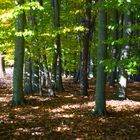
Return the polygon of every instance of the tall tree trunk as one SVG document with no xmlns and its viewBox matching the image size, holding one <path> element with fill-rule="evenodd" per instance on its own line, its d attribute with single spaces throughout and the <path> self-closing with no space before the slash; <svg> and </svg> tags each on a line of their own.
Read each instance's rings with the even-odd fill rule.
<svg viewBox="0 0 140 140">
<path fill-rule="evenodd" d="M 64 89 L 62 81 L 62 62 L 61 58 L 62 58 L 61 52 L 61 48 L 60 35 L 58 34 L 56 38 L 57 51 L 58 55 L 57 60 L 57 67 L 56 71 L 57 69 L 56 74 L 56 87 L 57 91 L 63 91 Z"/>
<path fill-rule="evenodd" d="M 125 64 L 124 66 L 123 64 L 119 66 L 119 70 L 118 85 L 117 92 L 115 96 L 116 96 L 116 98 L 121 100 L 126 99 L 126 94 L 127 80 L 128 76 L 126 71 L 125 70 Z M 126 14 L 125 12 L 124 17 L 124 27 L 125 27 L 127 28 L 123 30 L 123 36 L 124 38 L 128 38 L 130 35 L 130 31 L 129 33 L 128 27 L 130 24 L 130 18 L 127 12 Z M 121 50 L 120 59 L 121 60 L 128 58 L 129 54 L 130 46 L 129 47 L 129 42 L 125 43 Z"/>
<path fill-rule="evenodd" d="M 81 72 L 80 87 L 80 91 L 82 95 L 87 96 L 88 96 L 88 71 L 87 73 L 88 68 L 89 52 L 90 42 L 91 36 L 90 38 L 91 34 L 91 29 L 92 31 L 91 26 L 92 28 L 91 23 L 91 8 L 92 0 L 86 0 L 86 14 L 84 22 L 84 27 L 88 29 L 89 30 L 85 30 L 83 37 L 83 48 L 82 65 Z"/>
<path fill-rule="evenodd" d="M 39 93 L 39 67 L 38 62 L 39 61 L 35 60 L 32 65 L 32 89 L 34 93 Z M 38 57 L 38 56 L 37 55 L 37 57 Z"/>
<path fill-rule="evenodd" d="M 23 71 L 24 55 L 24 45 L 25 41 L 23 35 L 21 36 L 16 36 L 15 39 L 15 47 L 14 60 L 14 64 L 13 81 L 13 93 L 12 104 L 15 105 L 20 105 L 24 103 L 23 85 Z M 24 32 L 25 16 L 25 14 L 23 10 L 18 16 L 16 20 L 16 26 L 15 24 L 16 32 Z M 18 4 L 16 5 L 21 6 L 23 3 L 24 5 L 24 0 L 19 0 L 15 2 Z"/>
<path fill-rule="evenodd" d="M 33 55 L 31 59 L 32 59 L 32 89 L 33 93 L 39 93 L 39 87 L 40 89 L 39 81 L 39 77 L 40 79 L 39 74 L 39 60 L 40 62 L 39 57 L 40 50 L 36 47 L 38 47 L 37 45 L 37 41 L 39 41 L 35 38 L 33 38 L 32 41 L 32 53 L 34 53 L 34 57 Z M 36 37 L 38 32 L 37 25 L 36 16 L 34 12 L 32 7 L 30 7 L 30 13 L 28 17 L 29 24 L 31 29 L 33 30 L 36 35 Z M 30 2 L 32 2 L 35 0 L 30 0 Z"/>
<path fill-rule="evenodd" d="M 48 96 L 55 96 L 54 86 L 53 88 L 54 85 L 53 85 L 51 80 L 49 71 L 47 62 L 47 58 L 46 55 L 43 56 L 44 60 L 44 69 L 46 77 L 47 82 Z"/>
<path fill-rule="evenodd" d="M 28 95 L 32 94 L 32 69 L 31 56 L 30 55 L 26 56 L 24 61 L 25 61 L 24 65 L 25 63 L 24 70 L 25 68 L 24 73 L 24 94 Z M 26 50 L 29 51 L 29 50 L 30 49 Z"/>
<path fill-rule="evenodd" d="M 106 75 L 104 71 L 104 65 L 101 63 L 104 59 L 105 61 L 106 55 L 106 44 L 105 46 L 104 42 L 106 38 L 106 19 L 107 17 L 105 11 L 101 8 L 103 7 L 99 7 L 98 24 L 98 40 L 97 57 L 97 69 L 96 86 L 95 103 L 95 108 L 93 110 L 93 114 L 96 115 L 105 115 L 107 114 L 106 107 L 105 90 L 105 86 L 106 80 L 105 75 Z M 98 0 L 99 4 L 102 4 L 103 0 Z"/>
<path fill-rule="evenodd" d="M 79 54 L 78 65 L 77 71 L 74 77 L 73 81 L 74 83 L 78 83 L 81 78 L 81 68 L 82 56 L 82 52 L 80 50 Z"/>
<path fill-rule="evenodd" d="M 119 38 L 119 33 L 118 35 L 119 31 L 118 33 L 119 19 L 119 15 L 118 10 L 115 9 L 113 13 L 114 24 L 115 28 L 113 31 L 112 37 L 113 35 L 113 40 L 118 40 Z M 110 75 L 110 80 L 109 78 L 110 82 L 109 80 L 110 84 L 109 82 L 110 86 L 114 86 L 115 85 L 115 81 L 117 77 L 117 67 L 114 67 L 113 70 Z M 112 53 L 112 59 L 119 59 L 118 52 L 119 54 L 119 50 L 118 46 L 114 45 L 116 46 L 113 46 Z"/>
<path fill-rule="evenodd" d="M 61 91 L 63 91 L 64 90 L 62 80 L 62 68 L 61 53 L 61 45 L 60 34 L 57 34 L 56 39 L 55 38 L 56 49 L 54 51 L 54 56 L 52 70 L 52 81 L 56 89 L 56 90 Z M 60 26 L 60 1 L 58 0 L 53 0 L 51 1 L 52 3 L 54 18 L 54 25 L 55 29 L 58 29 Z"/>
</svg>

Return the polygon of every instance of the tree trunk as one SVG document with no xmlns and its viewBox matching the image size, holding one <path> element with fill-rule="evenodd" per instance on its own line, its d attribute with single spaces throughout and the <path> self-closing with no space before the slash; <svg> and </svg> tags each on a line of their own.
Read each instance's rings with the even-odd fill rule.
<svg viewBox="0 0 140 140">
<path fill-rule="evenodd" d="M 91 29 L 92 31 L 91 26 L 92 28 L 91 23 L 91 6 L 92 0 L 86 0 L 86 15 L 84 21 L 84 27 L 88 29 L 89 30 L 85 30 L 83 37 L 83 49 L 82 64 L 81 72 L 80 87 L 80 91 L 82 95 L 87 96 L 88 96 L 88 70 L 87 72 L 88 68 L 89 53 L 91 34 Z"/>
<path fill-rule="evenodd" d="M 2 55 L 2 53 L 0 53 L 0 78 L 4 78 L 5 72 L 4 59 Z"/>
<path fill-rule="evenodd" d="M 46 55 L 43 56 L 44 60 L 44 69 L 46 77 L 47 82 L 48 96 L 50 97 L 51 96 L 55 96 L 54 85 L 53 85 L 51 80 L 49 71 L 47 62 L 47 58 Z"/>
<path fill-rule="evenodd" d="M 112 37 L 113 35 L 113 40 L 118 40 L 119 38 L 118 30 L 119 22 L 119 15 L 118 10 L 114 10 L 113 15 L 114 22 L 114 26 L 117 27 L 113 30 L 113 34 Z M 115 67 L 114 66 L 113 70 L 110 75 L 109 84 L 110 86 L 114 86 L 115 85 L 115 81 L 117 77 L 117 68 Z M 117 45 L 115 45 L 114 47 L 113 45 L 112 54 L 112 59 L 115 59 L 113 60 L 117 59 L 118 60 L 119 59 L 118 52 L 119 54 L 119 49 Z"/>
<path fill-rule="evenodd" d="M 104 42 L 106 38 L 106 18 L 107 18 L 105 13 L 103 9 L 100 6 L 99 10 L 98 25 L 98 40 L 97 57 L 97 71 L 96 86 L 95 103 L 95 108 L 93 110 L 93 114 L 96 115 L 105 115 L 107 114 L 106 107 L 105 90 L 105 86 L 106 80 L 105 75 L 106 75 L 104 71 L 104 65 L 101 63 L 104 59 L 105 61 L 106 55 L 106 44 L 105 46 Z M 99 4 L 102 4 L 102 0 L 99 0 Z"/>
<path fill-rule="evenodd" d="M 125 64 L 124 66 L 123 64 L 119 66 L 119 72 L 118 81 L 118 85 L 117 92 L 115 96 L 116 96 L 116 99 L 120 99 L 121 100 L 126 99 L 126 92 L 127 82 L 127 78 L 128 76 L 126 71 L 125 70 Z M 125 44 L 124 45 L 121 50 L 120 59 L 120 60 L 127 59 L 129 55 L 130 45 L 129 47 L 129 42 L 128 42 Z M 129 26 L 130 24 L 129 18 L 130 18 L 128 14 L 129 13 L 125 13 L 124 18 L 124 26 L 127 27 Z M 130 35 L 130 33 L 128 29 L 129 28 L 125 28 L 127 29 L 123 30 L 123 36 L 124 38 L 128 38 Z"/>
<path fill-rule="evenodd" d="M 74 83 L 78 83 L 81 78 L 81 68 L 82 56 L 82 52 L 80 50 L 79 54 L 79 58 L 78 61 L 79 59 L 78 63 L 78 67 L 75 75 L 73 81 Z"/>
<path fill-rule="evenodd" d="M 52 81 L 57 91 L 62 91 L 64 90 L 62 80 L 62 68 L 61 53 L 61 45 L 60 34 L 57 34 L 56 39 L 55 38 L 56 49 L 54 51 L 54 57 L 52 69 Z M 59 0 L 52 0 L 52 4 L 54 17 L 54 25 L 55 29 L 58 29 L 60 26 L 60 5 Z"/>
<path fill-rule="evenodd" d="M 32 65 L 32 89 L 34 93 L 39 93 L 39 67 L 37 59 L 35 62 L 34 60 L 34 63 Z"/>
<path fill-rule="evenodd" d="M 57 62 L 57 67 L 56 71 L 57 69 L 56 74 L 56 90 L 59 91 L 64 91 L 64 89 L 62 81 L 62 67 L 61 52 L 61 48 L 60 35 L 58 34 L 56 39 L 57 51 L 58 55 Z"/>
<path fill-rule="evenodd" d="M 32 93 L 32 69 L 31 56 L 29 55 L 30 56 L 26 56 L 25 59 L 25 64 L 24 79 L 24 94 L 29 95 L 33 94 Z M 26 50 L 29 51 L 29 50 L 30 49 Z"/>
<path fill-rule="evenodd" d="M 23 35 L 21 36 L 16 36 L 15 39 L 15 47 L 14 60 L 14 64 L 13 81 L 13 93 L 12 104 L 15 105 L 21 105 L 23 104 L 25 100 L 24 101 L 23 86 L 23 70 L 24 54 L 24 45 L 25 41 Z M 24 30 L 25 19 L 25 15 L 24 10 L 23 12 L 19 14 L 16 20 L 16 32 L 23 32 Z M 18 2 L 18 6 L 22 6 L 20 5 L 24 4 L 24 0 L 19 0 Z"/>
<path fill-rule="evenodd" d="M 31 58 L 32 60 L 32 71 L 31 69 L 32 73 L 32 89 L 33 93 L 39 93 L 40 86 L 39 79 L 40 78 L 39 75 L 39 60 L 40 62 L 39 57 L 40 50 L 38 48 L 37 44 L 38 38 L 36 38 L 38 37 L 34 38 L 36 37 L 32 38 L 32 50 L 31 48 L 32 52 L 30 53 L 34 53 L 34 56 L 33 54 Z M 36 15 L 33 10 L 32 5 L 30 9 L 29 13 L 30 11 L 28 18 L 29 23 L 30 27 L 34 32 L 36 35 L 37 36 L 38 34 L 37 24 Z M 30 2 L 32 2 L 35 0 L 30 0 Z"/>
</svg>

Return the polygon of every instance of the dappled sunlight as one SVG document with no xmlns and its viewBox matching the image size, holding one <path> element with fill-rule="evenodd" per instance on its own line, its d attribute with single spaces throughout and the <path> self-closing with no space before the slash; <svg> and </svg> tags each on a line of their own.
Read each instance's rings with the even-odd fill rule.
<svg viewBox="0 0 140 140">
<path fill-rule="evenodd" d="M 133 86 L 129 86 L 128 91 L 130 91 L 128 95 L 129 99 L 123 101 L 113 100 L 112 98 L 114 91 L 114 87 L 110 88 L 108 85 L 106 86 L 107 96 L 107 102 L 106 100 L 107 108 L 108 112 L 109 110 L 110 115 L 106 117 L 96 117 L 92 116 L 91 111 L 95 104 L 94 91 L 93 86 L 90 86 L 89 92 L 92 99 L 85 97 L 79 95 L 79 87 L 74 90 L 70 87 L 74 85 L 70 85 L 69 88 L 69 83 L 67 83 L 66 88 L 66 92 L 60 93 L 56 93 L 57 97 L 48 97 L 47 94 L 40 96 L 36 95 L 32 96 L 24 96 L 28 104 L 18 107 L 11 107 L 10 105 L 12 94 L 7 95 L 1 94 L 0 99 L 0 136 L 7 133 L 6 138 L 7 140 L 11 135 L 16 139 L 20 139 L 26 136 L 28 140 L 32 137 L 36 138 L 36 137 L 40 138 L 41 137 L 50 139 L 54 139 L 59 138 L 64 139 L 68 138 L 69 139 L 86 139 L 90 137 L 88 136 L 93 136 L 99 139 L 104 139 L 104 136 L 108 135 L 109 138 L 119 137 L 121 138 L 125 135 L 135 135 L 139 133 L 139 127 L 137 122 L 139 122 L 140 116 L 139 114 L 140 102 L 136 101 L 136 99 L 139 99 L 139 88 L 133 88 Z"/>
<path fill-rule="evenodd" d="M 60 113 L 56 113 L 51 116 L 52 119 L 57 118 L 72 118 L 76 115 L 72 114 Z"/>
<path fill-rule="evenodd" d="M 22 127 L 18 128 L 17 127 L 15 134 L 14 132 L 15 137 L 16 135 L 19 136 L 22 134 L 20 133 L 27 134 L 31 134 L 33 136 L 40 136 L 44 135 L 44 128 L 40 127 L 24 128 L 20 128 Z"/>
<path fill-rule="evenodd" d="M 116 111 L 122 111 L 130 109 L 129 110 L 139 109 L 140 107 L 140 102 L 131 100 L 117 101 L 119 100 L 112 100 L 105 102 L 107 103 L 107 107 L 109 107 Z"/>
<path fill-rule="evenodd" d="M 50 109 L 49 110 L 50 113 L 55 113 L 64 112 L 65 110 L 64 109 L 59 107 L 60 108 Z"/>
<path fill-rule="evenodd" d="M 24 115 L 17 115 L 13 116 L 16 118 L 14 119 L 26 120 L 24 121 L 28 120 L 29 121 L 38 117 L 38 115 L 35 116 L 34 114 L 26 114 Z"/>
<path fill-rule="evenodd" d="M 53 130 L 56 130 L 54 131 L 60 132 L 69 131 L 70 129 L 71 128 L 67 125 L 62 124 Z"/>
<path fill-rule="evenodd" d="M 0 103 L 3 102 L 9 103 L 8 102 L 10 101 L 8 100 L 12 98 L 7 97 L 0 97 Z"/>
<path fill-rule="evenodd" d="M 9 115 L 4 113 L 1 113 L 0 116 L 0 121 L 5 121 L 9 120 Z"/>
</svg>

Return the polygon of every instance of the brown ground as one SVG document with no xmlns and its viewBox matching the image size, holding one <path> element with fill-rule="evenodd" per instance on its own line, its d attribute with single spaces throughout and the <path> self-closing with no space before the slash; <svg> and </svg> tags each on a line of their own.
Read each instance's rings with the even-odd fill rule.
<svg viewBox="0 0 140 140">
<path fill-rule="evenodd" d="M 105 117 L 96 117 L 91 115 L 90 113 L 95 103 L 94 98 L 89 100 L 89 99 L 85 97 L 79 96 L 79 90 L 78 85 L 74 85 L 70 79 L 65 79 L 64 82 L 65 88 L 65 92 L 57 93 L 57 97 L 53 98 L 50 98 L 45 95 L 43 97 L 37 96 L 29 96 L 25 99 L 30 102 L 26 105 L 21 107 L 14 108 L 10 106 L 10 102 L 12 96 L 10 87 L 8 86 L 10 83 L 9 78 L 2 80 L 1 78 L 0 91 L 0 140 L 140 140 L 140 83 L 132 83 L 128 85 L 127 94 L 128 92 L 128 99 L 124 101 L 117 101 L 112 99 L 113 95 L 115 89 L 107 86 L 106 90 L 107 98 L 107 109 L 110 115 Z M 95 86 L 95 81 L 90 79 L 90 87 L 89 92 L 92 96 L 94 94 Z M 4 80 L 5 81 L 9 82 L 8 84 L 4 84 Z"/>
</svg>

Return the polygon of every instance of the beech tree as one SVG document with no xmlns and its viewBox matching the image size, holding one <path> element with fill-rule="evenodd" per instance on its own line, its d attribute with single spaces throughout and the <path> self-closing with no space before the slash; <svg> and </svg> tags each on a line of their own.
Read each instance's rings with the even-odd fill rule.
<svg viewBox="0 0 140 140">
<path fill-rule="evenodd" d="M 103 61 L 105 60 L 106 56 L 106 44 L 104 42 L 106 38 L 106 14 L 103 8 L 102 7 L 103 0 L 100 0 L 98 1 L 100 6 L 99 8 L 98 19 L 98 40 L 97 57 L 97 68 L 96 85 L 95 102 L 95 108 L 91 111 L 93 111 L 92 113 L 96 115 L 105 115 L 107 114 L 106 107 L 105 91 L 106 77 L 105 77 L 106 75 L 104 69 L 105 71 L 105 68 L 102 62 Z"/>
<path fill-rule="evenodd" d="M 61 34 L 57 33 L 55 40 L 54 46 L 57 46 L 54 49 L 53 63 L 52 66 L 52 81 L 56 90 L 61 91 L 63 91 L 64 90 L 62 82 L 62 62 L 61 58 L 62 60 L 61 56 L 62 58 L 61 53 L 61 42 L 60 35 Z M 53 18 L 54 26 L 55 30 L 58 30 L 60 26 L 60 0 L 52 0 L 51 3 L 52 1 L 53 14 Z"/>
<path fill-rule="evenodd" d="M 91 7 L 92 1 L 90 0 L 86 0 L 86 6 L 85 17 L 83 23 L 84 21 L 84 26 L 86 29 L 83 34 L 83 44 L 82 59 L 81 73 L 80 80 L 80 91 L 82 95 L 88 96 L 88 67 L 89 53 L 91 37 L 92 26 L 91 23 L 92 23 L 91 20 Z"/>
<path fill-rule="evenodd" d="M 127 84 L 128 72 L 131 77 L 135 70 L 140 66 L 139 59 L 139 23 L 140 19 L 139 4 L 136 0 L 130 1 L 121 0 L 121 1 L 116 0 L 114 1 L 81 0 L 77 1 L 57 0 L 46 1 L 40 0 L 16 0 L 17 7 L 14 7 L 14 2 L 9 0 L 3 1 L 1 0 L 0 7 L 0 19 L 1 23 L 0 28 L 0 52 L 3 53 L 7 64 L 13 65 L 13 56 L 14 56 L 13 98 L 13 103 L 16 105 L 24 103 L 24 96 L 22 95 L 23 77 L 23 58 L 25 66 L 24 83 L 24 92 L 29 93 L 33 91 L 42 95 L 42 77 L 48 82 L 47 89 L 43 91 L 50 91 L 50 95 L 54 95 L 53 90 L 55 88 L 60 91 L 63 91 L 62 74 L 68 74 L 72 77 L 74 73 L 75 82 L 80 80 L 80 92 L 84 95 L 88 96 L 88 70 L 90 66 L 89 60 L 92 60 L 92 65 L 95 68 L 90 68 L 92 73 L 97 70 L 96 80 L 96 103 L 94 113 L 106 115 L 105 94 L 105 70 L 110 64 L 113 68 L 110 81 L 111 85 L 115 85 L 118 84 L 117 96 L 121 96 L 120 92 L 125 91 Z M 108 9 L 108 23 L 106 26 L 106 16 L 105 9 Z M 109 61 L 106 61 L 106 44 L 108 44 L 107 54 Z M 15 40 L 15 54 L 13 55 L 13 43 Z M 120 81 L 123 79 L 126 87 L 122 86 Z M 16 35 L 13 42 L 13 33 L 16 29 Z M 25 30 L 25 14 L 26 15 L 27 25 Z M 16 28 L 13 28 L 13 22 L 16 21 Z M 126 51 L 130 56 L 125 58 Z M 129 24 L 131 18 L 134 24 Z M 106 27 L 108 27 L 108 34 L 106 34 Z M 96 21 L 96 15 L 100 15 Z M 128 31 L 134 34 L 128 35 Z M 94 33 L 91 41 L 91 33 Z M 78 71 L 76 76 L 74 71 Z M 93 5 L 97 3 L 99 2 L 99 5 Z M 43 6 L 43 10 L 39 11 Z M 96 51 L 97 46 L 98 46 L 98 50 Z M 97 23 L 99 27 L 96 27 Z M 114 83 L 118 80 L 118 83 Z M 25 47 L 25 53 L 24 50 L 24 45 Z M 24 57 L 24 52 L 25 54 L 25 60 Z M 3 72 L 1 72 L 2 76 Z"/>
<path fill-rule="evenodd" d="M 23 71 L 24 55 L 24 46 L 25 41 L 23 36 L 25 21 L 25 15 L 24 10 L 23 10 L 19 12 L 15 22 L 15 27 L 17 35 L 15 35 L 15 47 L 14 60 L 14 64 L 13 81 L 13 93 L 12 104 L 15 105 L 19 105 L 24 104 L 24 100 L 23 87 Z M 17 0 L 14 2 L 18 5 L 16 6 L 22 6 L 24 4 L 24 0 Z"/>
</svg>

